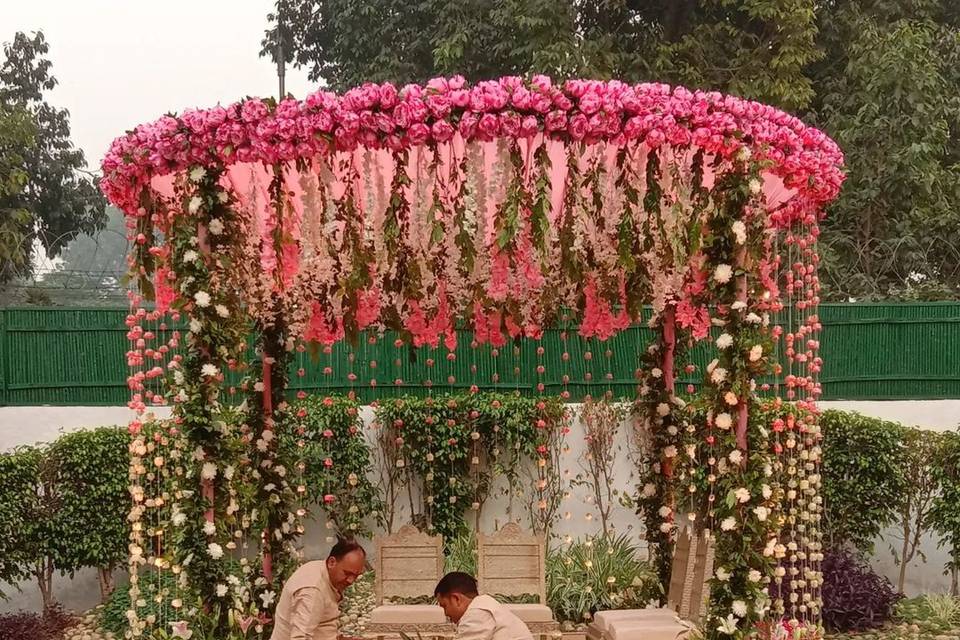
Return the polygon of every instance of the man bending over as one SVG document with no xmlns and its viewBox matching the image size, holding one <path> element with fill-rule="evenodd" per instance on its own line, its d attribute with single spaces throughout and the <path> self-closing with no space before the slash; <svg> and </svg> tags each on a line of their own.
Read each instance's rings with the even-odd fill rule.
<svg viewBox="0 0 960 640">
<path fill-rule="evenodd" d="M 525 623 L 507 608 L 488 595 L 478 595 L 476 580 L 468 574 L 459 572 L 452 572 L 443 577 L 437 585 L 434 594 L 447 617 L 457 625 L 457 640 L 532 640 L 532 635 Z"/>
</svg>

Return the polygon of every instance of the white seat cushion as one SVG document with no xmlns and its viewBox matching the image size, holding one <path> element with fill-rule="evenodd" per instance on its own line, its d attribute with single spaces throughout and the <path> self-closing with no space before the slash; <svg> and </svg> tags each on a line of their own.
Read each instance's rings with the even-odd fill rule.
<svg viewBox="0 0 960 640">
<path fill-rule="evenodd" d="M 373 609 L 370 615 L 370 624 L 414 624 L 418 623 L 429 624 L 445 623 L 447 620 L 442 608 L 436 605 L 425 604 L 421 605 L 382 605 Z"/>
<path fill-rule="evenodd" d="M 525 623 L 534 623 L 549 622 L 553 621 L 553 615 L 552 611 L 548 606 L 539 604 L 507 604 L 506 607 Z"/>
<path fill-rule="evenodd" d="M 610 640 L 675 640 L 685 635 L 689 631 L 688 627 L 677 622 L 671 623 L 659 620 L 652 620 L 645 624 L 632 625 L 628 627 L 622 627 L 615 624 L 608 633 Z"/>
<path fill-rule="evenodd" d="M 626 623 L 656 620 L 672 620 L 676 618 L 676 612 L 670 608 L 649 608 L 645 609 L 611 610 L 599 611 L 595 614 L 593 619 L 596 626 L 600 631 L 609 631 L 612 626 Z"/>
</svg>

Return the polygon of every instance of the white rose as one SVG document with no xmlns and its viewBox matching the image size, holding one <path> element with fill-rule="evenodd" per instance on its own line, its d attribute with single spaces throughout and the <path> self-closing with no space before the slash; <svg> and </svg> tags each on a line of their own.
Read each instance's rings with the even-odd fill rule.
<svg viewBox="0 0 960 640">
<path fill-rule="evenodd" d="M 722 284 L 729 282 L 732 277 L 733 273 L 732 267 L 727 264 L 720 264 L 715 268 L 713 276 L 714 280 L 719 283 Z"/>
<path fill-rule="evenodd" d="M 217 366 L 210 363 L 207 363 L 201 366 L 201 374 L 206 377 L 212 378 L 217 376 L 221 373 Z"/>
<path fill-rule="evenodd" d="M 720 335 L 716 341 L 717 348 L 722 349 L 726 349 L 733 345 L 734 341 L 732 336 L 728 333 L 724 333 Z"/>
<path fill-rule="evenodd" d="M 218 235 L 222 234 L 224 230 L 224 226 L 222 222 L 219 218 L 214 218 L 209 221 L 208 229 L 212 235 Z"/>
<path fill-rule="evenodd" d="M 661 369 L 657 368 L 653 368 L 652 370 L 651 368 L 651 376 L 655 378 L 659 378 L 662 377 L 663 373 Z"/>
<path fill-rule="evenodd" d="M 217 474 L 217 467 L 215 463 L 207 462 L 203 464 L 201 471 L 201 478 L 205 480 L 211 480 L 215 478 Z"/>
<path fill-rule="evenodd" d="M 727 377 L 727 370 L 721 367 L 717 367 L 710 373 L 711 381 L 715 384 L 719 384 L 725 381 Z"/>
<path fill-rule="evenodd" d="M 749 189 L 752 195 L 756 195 L 760 193 L 762 188 L 762 183 L 758 179 L 754 178 L 749 181 Z"/>
<path fill-rule="evenodd" d="M 184 252 L 183 257 L 183 262 L 193 262 L 198 258 L 198 254 L 193 250 L 191 249 Z"/>
<path fill-rule="evenodd" d="M 230 314 L 228 308 L 224 305 L 218 303 L 215 307 L 215 310 L 218 316 L 222 318 L 228 318 Z"/>
<path fill-rule="evenodd" d="M 753 324 L 760 324 L 762 321 L 761 317 L 756 314 L 752 312 L 745 317 L 746 322 Z"/>
<path fill-rule="evenodd" d="M 751 496 L 749 490 L 743 487 L 736 489 L 734 493 L 737 500 L 741 503 L 745 503 L 749 501 Z"/>
<path fill-rule="evenodd" d="M 725 568 L 721 567 L 716 570 L 716 576 L 718 580 L 723 581 L 727 581 L 731 576 L 730 572 L 728 572 Z"/>
<path fill-rule="evenodd" d="M 731 610 L 734 615 L 742 618 L 746 616 L 747 612 L 747 606 L 745 602 L 741 600 L 732 601 Z"/>
<path fill-rule="evenodd" d="M 219 597 L 223 597 L 227 594 L 229 590 L 227 586 L 223 584 L 218 584 L 216 587 L 216 595 Z"/>
<path fill-rule="evenodd" d="M 764 484 L 761 489 L 762 493 L 764 499 L 769 499 L 772 495 L 772 490 L 770 486 L 766 484 Z"/>
<path fill-rule="evenodd" d="M 674 445 L 670 445 L 665 447 L 663 451 L 664 456 L 668 458 L 674 458 L 677 454 L 677 449 Z"/>
<path fill-rule="evenodd" d="M 649 498 L 655 495 L 656 491 L 655 485 L 651 483 L 646 483 L 643 488 L 642 493 L 642 497 Z"/>
<path fill-rule="evenodd" d="M 217 560 L 223 557 L 224 552 L 222 548 L 219 544 L 215 543 L 209 543 L 207 549 L 208 555 L 215 560 Z"/>
<path fill-rule="evenodd" d="M 192 182 L 199 182 L 206 176 L 206 172 L 205 168 L 199 166 L 193 168 L 189 173 L 189 177 Z"/>
<path fill-rule="evenodd" d="M 758 506 L 753 510 L 759 521 L 766 521 L 769 514 L 768 508 L 762 506 Z"/>
<path fill-rule="evenodd" d="M 190 214 L 196 214 L 199 210 L 202 205 L 202 199 L 198 196 L 193 196 L 188 205 L 188 210 Z"/>
<path fill-rule="evenodd" d="M 748 580 L 752 582 L 759 582 L 761 579 L 761 575 L 760 571 L 753 569 L 748 574 Z"/>
<path fill-rule="evenodd" d="M 720 526 L 722 531 L 730 531 L 736 528 L 736 520 L 732 517 L 727 517 L 722 521 Z"/>
<path fill-rule="evenodd" d="M 190 332 L 197 333 L 201 330 L 202 326 L 201 322 L 195 318 L 191 318 L 189 325 Z"/>
<path fill-rule="evenodd" d="M 211 299 L 210 295 L 206 292 L 202 291 L 198 291 L 198 292 L 194 294 L 194 299 L 197 305 L 202 308 L 205 308 L 209 306 Z"/>
<path fill-rule="evenodd" d="M 746 240 L 746 229 L 745 225 L 742 221 L 738 220 L 731 225 L 731 230 L 735 237 L 737 244 L 744 244 Z"/>
<path fill-rule="evenodd" d="M 667 416 L 670 412 L 670 406 L 666 403 L 660 403 L 657 407 L 657 412 L 659 416 L 663 417 Z"/>
<path fill-rule="evenodd" d="M 741 450 L 734 450 L 729 454 L 728 458 L 732 464 L 738 464 L 742 461 L 743 457 Z"/>
<path fill-rule="evenodd" d="M 747 308 L 747 303 L 741 300 L 739 300 L 732 303 L 731 308 L 735 311 L 741 311 Z"/>
<path fill-rule="evenodd" d="M 662 518 L 666 518 L 671 515 L 672 509 L 666 505 L 662 505 L 658 511 L 658 513 Z"/>
<path fill-rule="evenodd" d="M 763 354 L 763 349 L 762 345 L 754 345 L 750 350 L 749 355 L 749 359 L 751 362 L 755 362 L 759 361 Z"/>
<path fill-rule="evenodd" d="M 727 430 L 731 428 L 733 423 L 731 414 L 724 412 L 717 415 L 715 419 L 715 423 L 716 427 L 723 430 Z"/>
<path fill-rule="evenodd" d="M 206 521 L 203 526 L 203 530 L 206 535 L 214 535 L 216 532 L 216 527 L 214 523 L 210 521 Z"/>
</svg>

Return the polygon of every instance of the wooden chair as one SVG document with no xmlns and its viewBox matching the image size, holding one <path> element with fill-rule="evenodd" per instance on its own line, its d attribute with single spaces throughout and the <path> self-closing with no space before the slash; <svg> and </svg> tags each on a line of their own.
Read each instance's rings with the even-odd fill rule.
<svg viewBox="0 0 960 640">
<path fill-rule="evenodd" d="M 430 536 L 421 532 L 411 525 L 406 525 L 392 535 L 377 537 L 375 541 L 376 555 L 374 564 L 376 605 L 371 614 L 363 636 L 369 638 L 399 638 L 401 632 L 413 636 L 418 633 L 425 637 L 453 637 L 456 631 L 455 626 L 447 620 L 441 607 L 432 603 L 434 590 L 444 571 L 443 542 L 441 536 Z"/>
<path fill-rule="evenodd" d="M 502 602 L 527 625 L 534 636 L 558 634 L 560 627 L 546 601 L 545 568 L 545 542 L 543 537 L 523 532 L 517 523 L 508 523 L 492 535 L 478 534 L 478 587 L 480 592 L 494 597 Z M 513 604 L 508 600 L 522 596 L 533 597 L 534 603 Z"/>
<path fill-rule="evenodd" d="M 679 533 L 674 549 L 666 607 L 660 608 L 605 611 L 596 613 L 587 633 L 589 640 L 675 640 L 686 636 L 705 614 L 709 597 L 709 581 L 713 575 L 714 552 L 714 538 L 706 533 L 694 534 L 688 529 Z"/>
</svg>

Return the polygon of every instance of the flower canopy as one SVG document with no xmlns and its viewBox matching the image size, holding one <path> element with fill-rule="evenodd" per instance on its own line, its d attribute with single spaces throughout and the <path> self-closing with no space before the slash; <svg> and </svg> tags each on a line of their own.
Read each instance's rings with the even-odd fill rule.
<svg viewBox="0 0 960 640">
<path fill-rule="evenodd" d="M 771 612 L 817 621 L 819 431 L 813 401 L 819 393 L 817 238 L 824 209 L 840 190 L 842 154 L 828 136 L 771 107 L 729 96 L 662 85 L 574 80 L 559 84 L 539 75 L 468 84 L 458 77 L 402 87 L 368 84 L 339 95 L 321 90 L 302 100 L 252 100 L 164 117 L 116 139 L 103 163 L 102 190 L 126 214 L 134 246 L 129 265 L 141 288 L 129 320 L 132 407 L 143 413 L 150 404 L 175 404 L 175 435 L 186 437 L 199 488 L 178 497 L 176 514 L 190 507 L 198 522 L 177 517 L 186 534 L 174 548 L 159 552 L 210 605 L 221 600 L 222 518 L 236 518 L 235 501 L 221 502 L 224 457 L 241 455 L 225 446 L 224 370 L 251 370 L 245 339 L 252 328 L 257 335 L 256 372 L 246 384 L 243 427 L 258 490 L 267 503 L 246 525 L 260 532 L 260 615 L 271 608 L 274 559 L 291 551 L 298 531 L 282 473 L 277 474 L 275 412 L 283 407 L 289 354 L 312 342 L 324 348 L 362 334 L 400 331 L 399 344 L 445 350 L 454 358 L 460 338 L 497 350 L 511 340 L 540 339 L 545 329 L 572 319 L 584 338 L 605 340 L 642 321 L 657 332 L 637 366 L 636 420 L 652 443 L 640 499 L 648 536 L 666 555 L 677 529 L 688 526 L 718 531 L 717 552 L 723 573 L 713 581 L 710 635 L 743 633 Z M 676 389 L 686 349 L 699 342 L 717 352 L 700 388 Z M 134 477 L 143 476 L 146 441 L 140 419 L 131 424 Z M 149 327 L 184 314 L 190 331 L 167 336 Z M 133 569 L 146 563 L 143 528 L 133 527 Z M 150 508 L 141 488 L 135 495 L 134 523 Z M 750 527 L 755 536 L 726 533 Z M 538 348 L 537 375 L 545 373 Z"/>
</svg>

